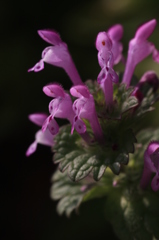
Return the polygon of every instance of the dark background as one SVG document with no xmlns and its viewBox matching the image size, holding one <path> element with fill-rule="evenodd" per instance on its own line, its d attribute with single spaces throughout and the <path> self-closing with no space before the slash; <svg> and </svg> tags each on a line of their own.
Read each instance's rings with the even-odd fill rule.
<svg viewBox="0 0 159 240">
<path fill-rule="evenodd" d="M 87 79 L 96 79 L 100 69 L 97 62 L 97 54 L 94 44 L 97 33 L 106 29 L 116 23 L 121 23 L 124 27 L 124 36 L 122 40 L 126 52 L 129 39 L 133 37 L 136 29 L 140 24 L 153 18 L 159 19 L 159 4 L 157 0 L 87 0 L 74 1 L 70 0 L 64 1 L 37 1 L 25 0 L 20 2 L 16 1 L 2 0 L 0 4 L 0 25 L 1 37 L 0 52 L 1 56 L 0 73 L 0 106 L 1 110 L 0 127 L 0 149 L 1 203 L 2 233 L 1 240 L 13 238 L 27 240 L 38 240 L 62 239 L 66 237 L 70 239 L 97 239 L 105 238 L 110 239 L 115 239 L 111 228 L 104 218 L 104 200 L 95 200 L 85 204 L 80 208 L 79 215 L 73 214 L 69 220 L 65 216 L 59 217 L 56 212 L 56 203 L 50 199 L 51 176 L 55 169 L 52 160 L 52 154 L 49 148 L 39 145 L 37 152 L 28 158 L 25 157 L 25 152 L 29 145 L 34 139 L 34 134 L 38 128 L 30 122 L 27 117 L 29 113 L 46 111 L 50 99 L 43 94 L 42 87 L 48 83 L 54 81 L 62 83 L 65 88 L 71 87 L 71 82 L 63 70 L 52 66 L 46 65 L 44 70 L 38 73 L 27 73 L 27 69 L 33 66 L 40 58 L 42 50 L 48 45 L 37 34 L 38 29 L 52 28 L 58 31 L 63 39 L 67 44 L 83 81 Z M 149 57 L 135 69 L 136 74 L 140 77 L 145 70 L 154 69 L 159 75 L 159 65 L 155 64 Z M 151 39 L 159 50 L 159 25 L 158 25 Z M 152 120 L 152 124 L 158 124 L 157 109 Z M 120 65 L 115 69 L 122 70 L 124 66 Z"/>
</svg>

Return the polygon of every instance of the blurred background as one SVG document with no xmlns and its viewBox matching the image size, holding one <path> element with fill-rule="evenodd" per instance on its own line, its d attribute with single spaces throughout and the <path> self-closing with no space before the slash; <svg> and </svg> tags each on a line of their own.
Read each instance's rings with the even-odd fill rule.
<svg viewBox="0 0 159 240">
<path fill-rule="evenodd" d="M 43 94 L 42 87 L 48 83 L 55 81 L 61 83 L 66 89 L 71 86 L 71 82 L 63 70 L 49 65 L 45 65 L 45 69 L 38 73 L 27 73 L 27 69 L 33 66 L 40 58 L 42 50 L 48 45 L 37 34 L 38 29 L 52 28 L 58 31 L 63 39 L 67 44 L 83 81 L 90 79 L 96 79 L 100 69 L 97 60 L 97 52 L 94 45 L 96 36 L 99 31 L 107 30 L 112 25 L 116 23 L 121 23 L 124 27 L 124 35 L 122 41 L 124 45 L 124 54 L 126 54 L 128 42 L 134 35 L 136 28 L 144 22 L 154 18 L 159 19 L 159 2 L 155 0 L 85 0 L 75 1 L 71 0 L 63 1 L 47 0 L 43 1 L 25 0 L 21 1 L 1 0 L 0 9 L 0 20 L 1 40 L 0 49 L 1 59 L 0 70 L 1 74 L 0 81 L 0 106 L 1 110 L 0 127 L 0 136 L 1 146 L 0 150 L 1 204 L 1 210 L 0 214 L 3 220 L 1 235 L 1 240 L 7 240 L 11 237 L 16 237 L 16 239 L 31 240 L 41 240 L 62 239 L 66 237 L 70 239 L 100 239 L 103 237 L 109 239 L 116 239 L 110 225 L 105 221 L 103 209 L 104 207 L 104 200 L 95 200 L 91 202 L 83 204 L 78 215 L 73 213 L 69 220 L 65 216 L 59 217 L 56 212 L 56 203 L 50 199 L 51 176 L 56 168 L 53 164 L 52 159 L 52 154 L 49 148 L 39 145 L 37 152 L 28 158 L 25 157 L 26 150 L 30 144 L 34 139 L 34 135 L 38 128 L 28 120 L 28 114 L 36 112 L 48 112 L 47 107 L 50 99 Z M 159 75 L 159 65 L 155 64 L 150 57 L 137 66 L 135 72 L 139 78 L 147 70 L 154 69 Z M 159 24 L 158 24 L 151 38 L 159 50 Z M 157 125 L 158 120 L 157 107 L 152 120 L 152 124 Z M 123 71 L 122 64 L 115 68 Z"/>
</svg>

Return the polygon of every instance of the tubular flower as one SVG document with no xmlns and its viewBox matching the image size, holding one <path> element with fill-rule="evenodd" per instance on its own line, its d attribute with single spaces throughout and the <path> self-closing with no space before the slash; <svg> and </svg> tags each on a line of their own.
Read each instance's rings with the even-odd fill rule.
<svg viewBox="0 0 159 240">
<path fill-rule="evenodd" d="M 63 68 L 66 72 L 70 78 L 74 85 L 81 84 L 83 84 L 76 68 L 70 54 L 68 50 L 67 44 L 62 41 L 59 34 L 52 30 L 39 30 L 38 33 L 43 40 L 53 45 L 54 46 L 50 46 L 44 49 L 42 53 L 42 58 L 39 62 L 35 64 L 36 65 L 28 70 L 29 72 L 32 71 L 36 72 L 41 71 L 44 67 L 44 62 L 45 62 L 52 65 Z"/>
<path fill-rule="evenodd" d="M 129 87 L 133 73 L 137 64 L 147 57 L 149 55 L 152 53 L 153 55 L 153 60 L 157 62 L 159 62 L 159 54 L 155 47 L 152 43 L 147 41 L 147 39 L 152 33 L 153 32 L 156 25 L 156 20 L 154 19 L 144 24 L 140 27 L 138 29 L 136 32 L 135 36 L 129 43 L 128 55 L 127 59 L 126 66 L 122 82 L 124 83 Z"/>
<path fill-rule="evenodd" d="M 141 188 L 144 189 L 147 187 L 151 179 L 152 173 L 155 173 L 155 175 L 152 180 L 151 185 L 153 191 L 155 191 L 159 190 L 159 143 L 158 141 L 154 141 L 149 144 L 145 152 L 144 157 L 144 167 L 142 176 L 140 184 Z"/>
<path fill-rule="evenodd" d="M 45 132 L 42 132 L 42 130 L 39 130 L 35 135 L 35 140 L 29 147 L 26 152 L 26 156 L 29 156 L 35 152 L 37 148 L 37 144 L 39 144 L 37 143 L 42 144 L 47 146 L 51 146 L 50 147 L 54 145 L 53 138 L 53 137 L 49 130 L 47 128 Z M 42 126 L 42 125 L 47 117 L 47 115 L 46 114 L 36 113 L 34 114 L 29 115 L 29 120 L 36 124 L 36 125 L 41 126 Z"/>
<path fill-rule="evenodd" d="M 123 34 L 123 30 L 122 26 L 118 24 L 109 29 L 107 33 L 105 32 L 101 32 L 97 35 L 96 42 L 96 47 L 98 51 L 98 62 L 102 69 L 97 78 L 97 80 L 103 90 L 104 91 L 106 104 L 111 107 L 113 103 L 113 82 L 118 84 L 118 76 L 114 70 L 113 69 L 114 64 L 117 64 L 122 58 L 122 45 L 119 41 L 121 38 Z"/>
<path fill-rule="evenodd" d="M 45 121 L 42 127 L 42 131 L 44 131 L 48 128 L 50 130 L 51 134 L 55 135 L 58 133 L 59 129 L 59 127 L 54 117 L 61 118 L 65 118 L 69 120 L 72 123 L 74 115 L 74 113 L 72 109 L 72 102 L 70 97 L 69 94 L 65 93 L 65 92 L 61 86 L 56 84 L 51 84 L 46 86 L 45 87 L 44 85 L 43 90 L 46 95 L 54 98 L 49 104 L 49 111 L 50 115 Z"/>
<path fill-rule="evenodd" d="M 75 115 L 73 123 L 71 132 L 73 133 L 74 128 L 80 133 L 85 133 L 86 131 L 86 127 L 84 123 L 81 119 L 86 119 L 89 121 L 93 131 L 96 139 L 101 142 L 102 140 L 103 142 L 103 133 L 99 123 L 95 108 L 94 100 L 92 95 L 89 92 L 86 86 L 80 85 L 79 85 L 71 88 L 70 91 L 71 95 L 78 98 L 75 102 L 74 101 L 73 108 Z"/>
</svg>

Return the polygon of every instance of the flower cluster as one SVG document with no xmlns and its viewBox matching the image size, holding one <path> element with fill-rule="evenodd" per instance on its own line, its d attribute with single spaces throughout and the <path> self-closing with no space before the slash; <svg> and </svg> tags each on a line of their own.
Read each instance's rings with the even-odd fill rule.
<svg viewBox="0 0 159 240">
<path fill-rule="evenodd" d="M 39 36 L 51 45 L 43 50 L 41 60 L 28 70 L 36 72 L 41 71 L 46 63 L 63 68 L 71 79 L 73 85 L 70 90 L 70 93 L 66 92 L 60 84 L 55 83 L 49 84 L 43 87 L 43 92 L 52 99 L 49 104 L 49 115 L 38 113 L 30 114 L 29 119 L 42 128 L 35 134 L 35 141 L 31 144 L 26 153 L 27 157 L 35 151 L 38 143 L 51 146 L 55 152 L 55 162 L 61 162 L 61 172 L 68 168 L 70 179 L 78 181 L 85 177 L 93 171 L 93 178 L 98 181 L 104 173 L 107 166 L 116 174 L 120 173 L 122 164 L 128 164 L 129 154 L 134 152 L 134 144 L 136 140 L 136 134 L 143 128 L 139 126 L 141 115 L 151 110 L 151 107 L 158 98 L 157 92 L 159 84 L 158 78 L 155 72 L 151 70 L 146 72 L 137 83 L 132 82 L 134 72 L 136 65 L 152 53 L 153 60 L 159 63 L 159 52 L 152 43 L 148 41 L 148 37 L 153 33 L 157 21 L 153 19 L 138 28 L 133 39 L 129 43 L 128 54 L 126 60 L 122 53 L 123 47 L 121 40 L 123 33 L 123 27 L 118 23 L 106 31 L 98 33 L 96 40 L 97 57 L 101 70 L 97 77 L 97 81 L 92 81 L 82 82 L 81 78 L 71 57 L 66 43 L 62 41 L 59 34 L 52 30 L 42 30 L 38 31 Z M 148 184 L 150 180 L 152 171 L 156 173 L 152 181 L 152 189 L 155 191 L 159 189 L 159 142 L 155 141 L 149 144 L 144 156 L 144 169 L 140 186 L 144 189 Z M 67 139 L 58 124 L 58 118 L 64 118 L 68 120 L 70 125 Z M 114 70 L 114 66 L 121 61 L 125 66 L 125 70 L 123 74 L 118 73 Z M 60 139 L 66 139 L 59 142 L 58 135 Z M 76 138 L 72 141 L 74 133 Z M 68 149 L 67 147 L 68 141 L 70 141 Z"/>
</svg>

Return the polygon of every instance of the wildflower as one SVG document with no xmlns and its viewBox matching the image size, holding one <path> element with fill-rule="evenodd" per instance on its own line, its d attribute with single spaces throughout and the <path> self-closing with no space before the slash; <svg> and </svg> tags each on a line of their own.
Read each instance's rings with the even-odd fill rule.
<svg viewBox="0 0 159 240">
<path fill-rule="evenodd" d="M 80 85 L 79 85 L 71 88 L 70 91 L 71 95 L 78 98 L 74 103 L 73 105 L 73 109 L 75 113 L 75 115 L 73 123 L 71 132 L 73 133 L 74 127 L 79 133 L 83 133 L 86 131 L 86 127 L 84 123 L 81 119 L 83 118 L 88 120 L 89 121 L 95 136 L 96 140 L 101 141 L 99 142 L 103 141 L 103 133 L 100 125 L 98 119 L 95 108 L 94 99 L 92 95 L 89 92 L 86 86 Z"/>
<path fill-rule="evenodd" d="M 137 64 L 147 57 L 149 55 L 152 53 L 153 55 L 153 60 L 157 62 L 159 62 L 159 53 L 156 49 L 154 45 L 152 43 L 147 41 L 147 39 L 152 33 L 153 32 L 156 25 L 156 20 L 154 19 L 144 24 L 140 27 L 138 29 L 136 32 L 135 36 L 129 43 L 129 47 L 127 60 L 124 74 L 122 82 L 124 83 L 129 87 L 133 73 Z"/>
<path fill-rule="evenodd" d="M 26 156 L 29 156 L 35 152 L 37 148 L 37 144 L 39 144 L 37 143 L 52 147 L 54 143 L 53 141 L 53 137 L 48 129 L 47 128 L 45 132 L 42 132 L 42 130 L 39 130 L 35 135 L 35 140 L 29 147 L 26 152 Z M 47 115 L 46 114 L 36 113 L 34 114 L 29 115 L 29 120 L 36 124 L 36 125 L 41 126 L 42 126 L 42 125 L 47 117 Z"/>
<path fill-rule="evenodd" d="M 39 30 L 38 33 L 42 39 L 49 43 L 53 45 L 54 46 L 50 46 L 44 49 L 42 53 L 42 58 L 39 62 L 35 64 L 36 65 L 28 70 L 29 72 L 32 71 L 36 72 L 41 71 L 44 67 L 44 62 L 51 64 L 55 66 L 63 68 L 66 72 L 70 78 L 74 85 L 81 84 L 83 84 L 76 68 L 70 54 L 68 50 L 67 44 L 62 41 L 59 34 L 52 30 Z"/>
<path fill-rule="evenodd" d="M 158 141 L 154 141 L 150 143 L 147 148 L 144 155 L 144 167 L 142 176 L 140 184 L 141 188 L 144 189 L 148 186 L 149 182 L 150 182 L 152 173 L 155 173 L 155 175 L 152 180 L 151 185 L 153 191 L 155 191 L 159 190 L 159 143 Z"/>
<path fill-rule="evenodd" d="M 123 29 L 121 25 L 118 24 L 109 29 L 108 32 L 101 32 L 97 35 L 96 42 L 96 47 L 98 51 L 98 62 L 102 69 L 97 78 L 97 80 L 103 90 L 105 95 L 105 99 L 107 106 L 111 106 L 113 103 L 113 82 L 118 84 L 118 76 L 114 70 L 113 69 L 114 64 L 117 64 L 122 58 L 122 53 L 121 55 L 122 49 L 122 45 L 119 41 L 121 38 L 123 33 Z"/>
<path fill-rule="evenodd" d="M 42 129 L 42 131 L 44 131 L 48 128 L 53 135 L 55 135 L 58 133 L 59 129 L 59 127 L 54 117 L 61 118 L 65 118 L 69 120 L 72 123 L 74 115 L 74 113 L 72 109 L 72 101 L 69 95 L 70 94 L 65 93 L 65 92 L 61 86 L 57 84 L 51 84 L 46 86 L 45 87 L 44 85 L 43 90 L 46 95 L 54 98 L 49 104 L 49 109 L 50 115 L 45 121 L 43 124 Z"/>
</svg>

